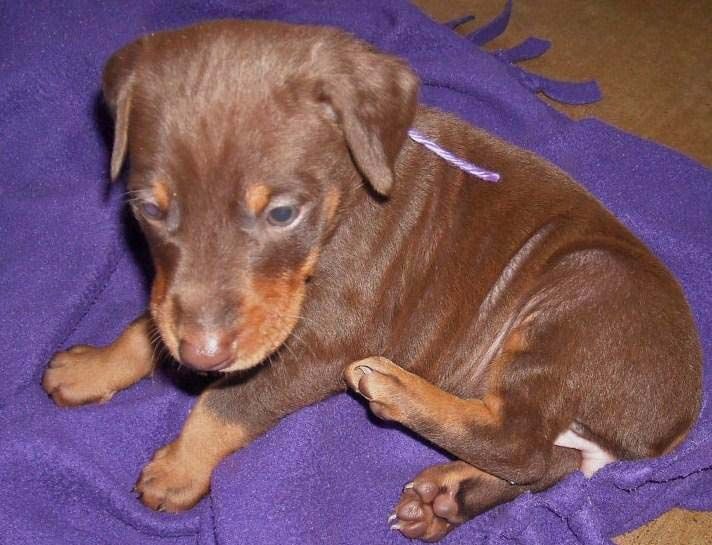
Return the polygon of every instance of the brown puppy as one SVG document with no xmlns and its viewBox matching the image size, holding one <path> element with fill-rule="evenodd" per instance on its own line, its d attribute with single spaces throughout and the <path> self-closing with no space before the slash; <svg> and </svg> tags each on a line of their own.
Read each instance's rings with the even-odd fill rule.
<svg viewBox="0 0 712 545">
<path fill-rule="evenodd" d="M 391 521 L 406 535 L 434 541 L 470 517 L 527 490 L 540 490 L 579 468 L 589 475 L 611 460 L 654 456 L 670 451 L 685 437 L 699 410 L 702 360 L 693 322 L 679 286 L 659 261 L 593 198 L 553 166 L 442 113 L 417 105 L 418 80 L 406 65 L 335 29 L 256 22 L 221 21 L 148 36 L 120 50 L 106 65 L 103 92 L 117 120 L 111 174 L 117 178 L 126 155 L 130 156 L 131 205 L 150 243 L 156 271 L 149 313 L 132 324 L 113 345 L 103 348 L 77 347 L 54 357 L 42 384 L 60 406 L 105 400 L 153 371 L 153 328 L 175 359 L 196 369 L 229 372 L 255 368 L 249 373 L 230 373 L 203 393 L 178 439 L 161 449 L 144 469 L 137 486 L 146 506 L 172 511 L 190 508 L 208 491 L 211 473 L 218 462 L 291 412 L 344 389 L 344 377 L 380 417 L 398 421 L 462 460 L 427 469 L 407 485 Z M 412 126 L 458 155 L 502 174 L 502 184 L 477 181 L 405 137 Z"/>
</svg>

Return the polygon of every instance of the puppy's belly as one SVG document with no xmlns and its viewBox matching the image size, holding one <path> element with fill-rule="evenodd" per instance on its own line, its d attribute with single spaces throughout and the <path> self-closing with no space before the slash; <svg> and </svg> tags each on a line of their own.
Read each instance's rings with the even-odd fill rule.
<svg viewBox="0 0 712 545">
<path fill-rule="evenodd" d="M 553 445 L 568 448 L 575 449 L 581 452 L 582 457 L 580 469 L 584 475 L 588 478 L 592 476 L 600 469 L 606 465 L 617 460 L 614 456 L 597 444 L 579 435 L 571 428 L 558 435 Z"/>
</svg>

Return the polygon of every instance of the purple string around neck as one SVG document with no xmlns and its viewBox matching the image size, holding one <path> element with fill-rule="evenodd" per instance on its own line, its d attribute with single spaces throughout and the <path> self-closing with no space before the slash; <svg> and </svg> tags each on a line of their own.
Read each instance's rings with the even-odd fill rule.
<svg viewBox="0 0 712 545">
<path fill-rule="evenodd" d="M 475 165 L 453 154 L 449 151 L 443 148 L 434 141 L 414 129 L 410 129 L 407 134 L 412 140 L 422 145 L 440 157 L 447 162 L 466 172 L 483 180 L 490 182 L 497 182 L 501 179 L 498 173 L 486 170 Z"/>
</svg>

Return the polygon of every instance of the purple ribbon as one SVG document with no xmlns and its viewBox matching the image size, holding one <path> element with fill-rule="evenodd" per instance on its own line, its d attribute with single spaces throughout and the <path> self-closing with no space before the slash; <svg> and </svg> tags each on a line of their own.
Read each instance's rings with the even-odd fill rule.
<svg viewBox="0 0 712 545">
<path fill-rule="evenodd" d="M 410 129 L 407 134 L 412 140 L 422 145 L 441 158 L 459 169 L 485 181 L 492 182 L 500 182 L 500 175 L 495 172 L 489 171 L 478 166 L 455 155 L 418 131 Z"/>
</svg>

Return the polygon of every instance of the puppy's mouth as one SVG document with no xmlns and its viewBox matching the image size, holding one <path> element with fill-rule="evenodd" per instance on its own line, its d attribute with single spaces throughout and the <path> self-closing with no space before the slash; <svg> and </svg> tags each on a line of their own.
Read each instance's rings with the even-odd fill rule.
<svg viewBox="0 0 712 545">
<path fill-rule="evenodd" d="M 225 328 L 211 327 L 193 327 L 176 319 L 176 313 L 170 298 L 151 298 L 151 314 L 164 343 L 175 360 L 198 371 L 227 373 L 249 369 L 261 363 L 276 351 L 288 338 L 297 324 L 305 290 L 304 279 L 296 275 L 264 280 L 253 279 L 249 291 L 240 298 L 241 303 L 235 314 L 240 317 L 233 326 Z"/>
<path fill-rule="evenodd" d="M 297 318 L 290 315 L 272 315 L 263 321 L 261 325 L 254 329 L 248 327 L 239 329 L 236 333 L 225 333 L 218 331 L 207 331 L 196 334 L 176 334 L 174 329 L 167 324 L 162 327 L 160 319 L 155 319 L 162 339 L 174 359 L 181 364 L 200 372 L 219 372 L 226 373 L 250 369 L 259 364 L 271 356 L 288 338 L 297 322 Z"/>
</svg>

